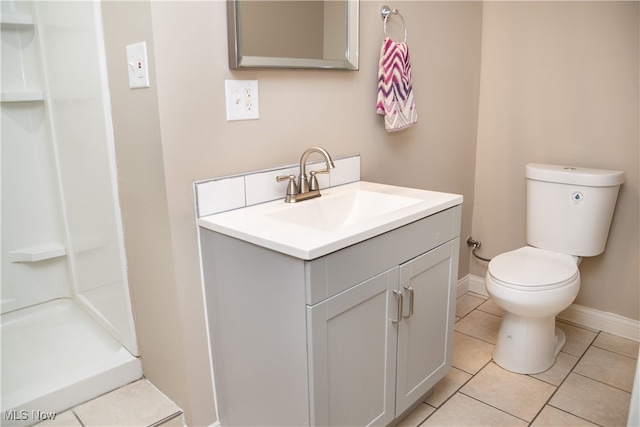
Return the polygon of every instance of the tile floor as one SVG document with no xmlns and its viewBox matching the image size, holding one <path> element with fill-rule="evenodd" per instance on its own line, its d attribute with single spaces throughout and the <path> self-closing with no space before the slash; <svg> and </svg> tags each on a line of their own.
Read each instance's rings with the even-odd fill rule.
<svg viewBox="0 0 640 427">
<path fill-rule="evenodd" d="M 425 426 L 625 426 L 626 422 L 639 343 L 613 335 L 558 322 L 558 326 L 566 332 L 567 342 L 554 365 L 549 371 L 535 375 L 519 375 L 504 370 L 492 362 L 492 353 L 503 312 L 485 296 L 469 292 L 458 298 L 452 369 L 446 377 L 437 384 L 432 395 L 398 425 L 405 427 Z M 183 426 L 184 422 L 181 410 L 148 382 L 143 379 L 65 412 L 39 426 Z"/>
<path fill-rule="evenodd" d="M 38 424 L 39 427 L 91 427 L 95 426 L 114 427 L 118 426 L 147 427 L 176 427 L 185 425 L 182 410 L 144 378 L 118 389 L 57 415 L 54 419 Z"/>
<path fill-rule="evenodd" d="M 453 367 L 448 375 L 437 384 L 432 395 L 398 425 L 403 426 L 550 426 L 626 426 L 639 343 L 610 334 L 558 322 L 557 326 L 566 332 L 567 342 L 551 370 L 535 375 L 514 374 L 501 368 L 492 361 L 492 355 L 503 311 L 485 296 L 468 292 L 457 299 L 457 317 L 453 356 Z"/>
</svg>

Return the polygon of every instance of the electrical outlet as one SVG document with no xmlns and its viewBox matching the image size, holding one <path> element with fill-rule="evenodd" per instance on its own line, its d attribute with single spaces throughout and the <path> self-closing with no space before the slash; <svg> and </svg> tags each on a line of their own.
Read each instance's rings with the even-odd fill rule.
<svg viewBox="0 0 640 427">
<path fill-rule="evenodd" d="M 126 47 L 129 82 L 130 88 L 146 88 L 150 87 L 147 55 L 146 42 L 140 42 Z"/>
<path fill-rule="evenodd" d="M 258 84 L 258 80 L 225 80 L 225 91 L 226 103 L 227 121 L 244 120 L 259 119 L 259 107 Z"/>
</svg>

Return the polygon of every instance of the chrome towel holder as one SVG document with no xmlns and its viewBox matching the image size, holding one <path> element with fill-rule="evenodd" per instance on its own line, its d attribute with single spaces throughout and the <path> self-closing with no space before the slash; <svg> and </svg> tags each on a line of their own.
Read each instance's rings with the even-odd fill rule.
<svg viewBox="0 0 640 427">
<path fill-rule="evenodd" d="M 387 37 L 387 22 L 390 15 L 396 15 L 401 19 L 404 31 L 404 38 L 403 42 L 407 42 L 407 29 L 405 21 L 403 17 L 400 13 L 398 9 L 391 9 L 389 6 L 385 5 L 380 8 L 380 14 L 383 21 L 383 28 L 385 37 Z"/>
</svg>

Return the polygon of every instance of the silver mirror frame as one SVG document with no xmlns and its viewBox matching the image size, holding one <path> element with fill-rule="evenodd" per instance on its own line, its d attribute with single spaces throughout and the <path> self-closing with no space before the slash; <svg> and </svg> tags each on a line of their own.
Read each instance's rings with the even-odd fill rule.
<svg viewBox="0 0 640 427">
<path fill-rule="evenodd" d="M 359 70 L 359 0 L 345 0 L 347 4 L 347 42 L 345 48 L 345 60 L 337 60 L 274 57 L 252 56 L 242 55 L 240 43 L 240 26 L 237 0 L 227 0 L 227 17 L 228 39 L 229 69 L 258 68 L 291 68 L 316 69 Z"/>
</svg>

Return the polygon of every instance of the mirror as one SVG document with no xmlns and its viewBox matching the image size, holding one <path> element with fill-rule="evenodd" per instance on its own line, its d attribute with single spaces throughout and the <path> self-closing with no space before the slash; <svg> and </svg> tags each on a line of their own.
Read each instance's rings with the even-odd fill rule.
<svg viewBox="0 0 640 427">
<path fill-rule="evenodd" d="M 230 69 L 247 68 L 297 68 L 358 70 L 358 28 L 359 4 L 357 0 L 227 0 L 227 7 L 229 51 L 229 65 Z"/>
</svg>

